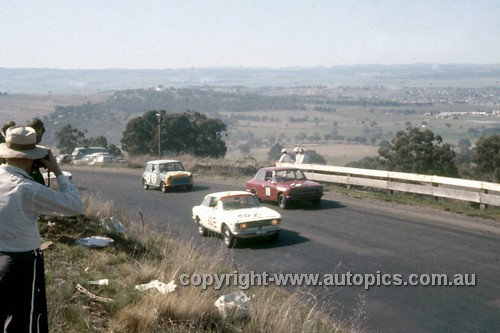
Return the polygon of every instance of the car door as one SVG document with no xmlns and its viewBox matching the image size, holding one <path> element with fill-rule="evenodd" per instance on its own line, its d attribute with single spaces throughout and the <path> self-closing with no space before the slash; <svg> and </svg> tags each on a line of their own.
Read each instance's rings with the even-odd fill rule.
<svg viewBox="0 0 500 333">
<path fill-rule="evenodd" d="M 220 231 L 220 227 L 217 226 L 221 223 L 220 220 L 220 212 L 222 212 L 222 202 L 221 202 L 215 198 L 213 198 L 213 199 L 210 203 L 210 207 L 208 211 L 207 217 L 208 217 L 207 225 L 207 229 L 209 229 L 218 232 Z"/>
<path fill-rule="evenodd" d="M 151 184 L 154 186 L 159 187 L 161 182 L 161 177 L 159 176 L 160 172 L 159 173 L 160 165 L 156 164 L 154 164 L 152 168 L 151 175 Z"/>
<path fill-rule="evenodd" d="M 271 200 L 277 200 L 278 192 L 278 188 L 277 190 L 278 185 L 277 185 L 279 180 L 276 174 L 276 170 L 272 172 L 271 180 L 269 183 L 266 195 Z"/>
<path fill-rule="evenodd" d="M 272 198 L 271 197 L 272 190 L 273 186 L 273 172 L 271 171 L 266 171 L 264 177 L 264 179 L 260 186 L 258 194 L 259 198 L 268 199 Z"/>
</svg>

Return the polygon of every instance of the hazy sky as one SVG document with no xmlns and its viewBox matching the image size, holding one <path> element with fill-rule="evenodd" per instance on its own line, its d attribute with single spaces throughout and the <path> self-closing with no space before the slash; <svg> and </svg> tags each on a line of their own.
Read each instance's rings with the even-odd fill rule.
<svg viewBox="0 0 500 333">
<path fill-rule="evenodd" d="M 169 0 L 2 0 L 0 7 L 0 68 L 71 68 L 75 69 L 132 68 L 178 68 L 220 66 L 266 67 L 300 67 L 366 64 L 446 63 L 500 63 L 500 0 L 481 1 L 414 0 Z"/>
</svg>

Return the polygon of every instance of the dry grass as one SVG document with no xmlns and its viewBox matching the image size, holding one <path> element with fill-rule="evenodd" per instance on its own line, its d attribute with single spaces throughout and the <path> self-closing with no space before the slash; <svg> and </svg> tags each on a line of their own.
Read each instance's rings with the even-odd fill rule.
<svg viewBox="0 0 500 333">
<path fill-rule="evenodd" d="M 173 279 L 177 284 L 179 273 L 232 273 L 223 252 L 213 254 L 208 258 L 200 253 L 197 242 L 182 242 L 174 239 L 165 234 L 159 234 L 142 228 L 140 224 L 129 221 L 123 213 L 115 211 L 111 204 L 92 195 L 85 197 L 86 209 L 85 215 L 73 218 L 43 218 L 40 227 L 43 239 L 53 241 L 54 245 L 45 251 L 48 301 L 49 307 L 49 323 L 52 332 L 246 332 L 325 332 L 348 331 L 342 327 L 355 327 L 352 322 L 335 322 L 319 308 L 314 298 L 296 291 L 291 293 L 271 287 L 254 287 L 244 292 L 248 295 L 255 295 L 252 300 L 253 310 L 249 319 L 237 320 L 222 317 L 214 305 L 215 300 L 222 295 L 235 291 L 235 287 L 225 287 L 221 290 L 207 289 L 191 286 L 178 286 L 174 292 L 165 295 L 152 291 L 141 292 L 134 289 L 135 285 L 146 283 L 156 279 L 167 283 Z M 108 236 L 115 240 L 114 246 L 98 249 L 92 249 L 74 244 L 73 240 L 93 235 Z M 100 217 L 118 216 L 129 229 L 126 235 L 105 232 L 99 224 Z M 74 289 L 77 283 L 99 296 L 114 299 L 112 303 L 104 303 L 90 298 Z M 109 285 L 97 286 L 88 284 L 88 281 L 109 278 Z M 220 247 L 219 251 L 227 250 Z"/>
</svg>

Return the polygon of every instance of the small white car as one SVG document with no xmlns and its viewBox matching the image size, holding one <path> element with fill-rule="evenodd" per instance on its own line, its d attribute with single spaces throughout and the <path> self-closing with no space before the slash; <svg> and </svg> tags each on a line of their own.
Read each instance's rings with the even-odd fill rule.
<svg viewBox="0 0 500 333">
<path fill-rule="evenodd" d="M 46 184 L 47 184 L 49 176 L 51 177 L 50 178 L 51 181 L 55 181 L 56 179 L 56 177 L 54 173 L 52 172 L 50 172 L 50 175 L 48 175 L 46 171 L 45 171 L 43 172 L 42 173 L 43 177 Z M 72 181 L 72 175 L 71 173 L 66 171 L 62 171 L 62 174 L 70 181 Z"/>
<path fill-rule="evenodd" d="M 187 190 L 191 190 L 193 186 L 193 174 L 190 172 L 185 170 L 181 162 L 177 160 L 156 160 L 147 162 L 145 169 L 142 176 L 142 183 L 144 190 L 148 190 L 151 187 L 159 188 L 164 194 L 168 189 L 175 188 L 186 188 Z"/>
<path fill-rule="evenodd" d="M 281 215 L 277 212 L 267 207 L 261 206 L 260 202 L 254 194 L 243 191 L 228 191 L 209 194 L 204 199 L 201 204 L 192 208 L 192 218 L 198 226 L 198 231 L 201 236 L 206 236 L 208 232 L 214 232 L 218 234 L 222 234 L 224 242 L 227 247 L 233 247 L 239 238 L 243 238 L 268 237 L 270 241 L 276 241 L 279 235 L 281 220 Z"/>
</svg>

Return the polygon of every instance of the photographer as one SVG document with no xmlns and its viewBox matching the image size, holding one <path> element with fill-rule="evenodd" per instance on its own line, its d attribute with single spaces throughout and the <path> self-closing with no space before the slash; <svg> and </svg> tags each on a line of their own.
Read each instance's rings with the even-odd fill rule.
<svg viewBox="0 0 500 333">
<path fill-rule="evenodd" d="M 36 133 L 36 144 L 40 144 L 43 136 L 46 130 L 42 121 L 38 118 L 33 118 L 33 119 L 28 126 L 34 129 Z M 36 160 L 33 164 L 32 170 L 29 175 L 36 181 L 42 185 L 46 185 L 46 184 L 41 171 L 40 170 L 41 167 L 44 167 L 42 163 Z M 50 183 L 50 174 L 47 178 Z"/>
<path fill-rule="evenodd" d="M 6 164 L 0 165 L 0 328 L 5 332 L 48 332 L 47 310 L 43 259 L 43 255 L 40 249 L 41 241 L 37 223 L 38 215 L 71 216 L 80 214 L 84 208 L 78 191 L 64 176 L 50 150 L 36 145 L 37 139 L 35 130 L 30 127 L 12 127 L 6 130 L 5 143 L 0 144 L 0 157 L 6 158 Z M 29 175 L 34 161 L 38 161 L 45 167 L 56 175 L 60 190 L 56 191 L 37 182 Z"/>
</svg>

